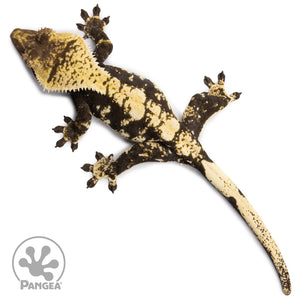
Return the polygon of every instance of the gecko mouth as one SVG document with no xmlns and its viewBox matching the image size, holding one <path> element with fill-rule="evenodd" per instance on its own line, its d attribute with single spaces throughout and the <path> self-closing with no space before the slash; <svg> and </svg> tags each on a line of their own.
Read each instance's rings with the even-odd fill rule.
<svg viewBox="0 0 300 300">
<path fill-rule="evenodd" d="M 21 55 L 25 53 L 26 45 L 35 38 L 37 31 L 31 30 L 25 30 L 17 28 L 13 30 L 10 36 L 12 41 L 14 45 L 17 50 Z"/>
</svg>

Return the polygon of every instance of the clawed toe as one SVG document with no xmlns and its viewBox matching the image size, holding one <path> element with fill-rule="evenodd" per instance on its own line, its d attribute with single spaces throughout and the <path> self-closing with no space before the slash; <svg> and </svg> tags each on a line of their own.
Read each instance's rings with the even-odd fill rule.
<svg viewBox="0 0 300 300">
<path fill-rule="evenodd" d="M 102 19 L 105 24 L 107 25 L 109 23 L 110 17 L 110 16 L 106 17 L 105 17 Z"/>
<path fill-rule="evenodd" d="M 77 27 L 80 31 L 84 31 L 84 29 L 85 25 L 80 23 L 75 24 L 77 25 Z"/>
<path fill-rule="evenodd" d="M 63 138 L 61 138 L 61 139 L 57 141 L 55 147 L 59 147 L 60 148 L 64 146 L 66 142 L 67 141 Z"/>
<path fill-rule="evenodd" d="M 239 92 L 235 92 L 233 93 L 228 97 L 230 97 L 232 101 L 234 101 L 240 98 L 240 95 L 243 93 Z"/>
<path fill-rule="evenodd" d="M 72 120 L 70 117 L 66 116 L 64 116 L 64 122 L 67 124 L 69 124 Z"/>
<path fill-rule="evenodd" d="M 214 85 L 214 82 L 211 80 L 212 79 L 206 76 L 204 78 L 204 82 L 206 86 L 210 88 L 210 87 Z"/>
<path fill-rule="evenodd" d="M 99 179 L 97 179 L 94 175 L 92 178 L 87 181 L 87 188 L 91 188 L 95 186 Z"/>
<path fill-rule="evenodd" d="M 73 152 L 77 149 L 78 149 L 78 143 L 77 142 L 75 143 L 72 142 L 71 144 L 71 148 Z"/>
<path fill-rule="evenodd" d="M 225 75 L 223 71 L 222 72 L 218 74 L 218 84 L 220 85 L 224 85 L 225 81 Z"/>
<path fill-rule="evenodd" d="M 93 16 L 99 16 L 100 14 L 100 9 L 98 5 L 98 3 L 93 9 Z"/>
<path fill-rule="evenodd" d="M 91 164 L 85 164 L 80 168 L 86 172 L 93 172 L 93 165 Z"/>
<path fill-rule="evenodd" d="M 81 9 L 81 14 L 80 14 L 83 20 L 86 21 L 89 17 L 88 13 L 83 9 Z"/>
<path fill-rule="evenodd" d="M 55 133 L 63 133 L 64 126 L 56 126 L 56 127 L 52 129 Z"/>
</svg>

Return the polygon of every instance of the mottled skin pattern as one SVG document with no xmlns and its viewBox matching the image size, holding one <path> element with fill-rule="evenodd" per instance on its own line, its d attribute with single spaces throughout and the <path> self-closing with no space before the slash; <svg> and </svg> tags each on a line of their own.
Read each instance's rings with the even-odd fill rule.
<svg viewBox="0 0 300 300">
<path fill-rule="evenodd" d="M 180 122 L 172 111 L 163 93 L 149 80 L 132 73 L 116 67 L 105 65 L 104 62 L 114 47 L 104 31 L 105 26 L 109 23 L 109 18 L 99 19 L 100 9 L 97 5 L 93 10 L 93 14 L 91 18 L 86 11 L 82 10 L 81 15 L 86 24 L 77 24 L 78 28 L 84 32 L 84 38 L 91 38 L 95 43 L 95 48 L 93 52 L 88 49 L 83 39 L 78 35 L 67 33 L 57 33 L 51 29 L 45 28 L 38 31 L 17 29 L 12 32 L 11 39 L 27 65 L 32 69 L 36 77 L 45 90 L 61 92 L 67 92 L 72 98 L 76 108 L 77 114 L 75 121 L 65 116 L 66 126 L 56 126 L 53 131 L 64 134 L 55 146 L 62 147 L 66 142 L 70 142 L 73 151 L 77 149 L 79 139 L 88 129 L 91 122 L 92 116 L 99 118 L 134 145 L 114 160 L 112 154 L 108 157 L 96 152 L 96 164 L 86 164 L 81 168 L 88 172 L 92 172 L 93 176 L 87 183 L 88 187 L 93 187 L 102 177 L 108 177 L 109 188 L 113 193 L 117 187 L 116 180 L 118 175 L 137 164 L 149 161 L 165 162 L 174 161 L 192 166 L 201 172 L 208 180 L 233 206 L 240 214 L 255 234 L 271 258 L 278 273 L 281 281 L 283 292 L 288 295 L 291 291 L 291 287 L 288 270 L 278 248 L 260 217 L 237 187 L 208 156 L 203 149 L 198 140 L 199 135 L 204 124 L 209 117 L 226 107 L 230 102 L 239 98 L 240 93 L 227 94 L 224 87 L 225 77 L 223 72 L 219 73 L 217 84 L 207 77 L 203 80 L 209 88 L 209 92 L 193 95 Z"/>
</svg>

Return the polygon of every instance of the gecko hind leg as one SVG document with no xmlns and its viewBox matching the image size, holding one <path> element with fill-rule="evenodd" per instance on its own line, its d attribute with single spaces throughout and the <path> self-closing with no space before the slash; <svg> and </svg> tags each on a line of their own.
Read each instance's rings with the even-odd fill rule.
<svg viewBox="0 0 300 300">
<path fill-rule="evenodd" d="M 228 95 L 225 90 L 224 84 L 225 82 L 225 74 L 222 72 L 218 74 L 218 82 L 214 83 L 209 77 L 205 76 L 204 78 L 204 82 L 209 88 L 209 92 L 203 92 L 203 93 L 194 95 L 191 99 L 189 104 L 185 110 L 182 117 L 182 123 L 193 132 L 194 136 L 198 138 L 203 127 L 206 121 L 213 115 L 217 112 L 223 109 L 231 102 L 238 99 L 240 97 L 241 93 L 236 92 L 232 94 Z"/>
<path fill-rule="evenodd" d="M 113 161 L 113 156 L 112 154 L 110 155 L 106 158 L 102 153 L 96 152 L 96 153 L 95 157 L 97 161 L 94 165 L 90 164 L 84 164 L 82 167 L 83 170 L 87 172 L 92 172 L 93 176 L 92 178 L 87 181 L 87 188 L 91 188 L 94 187 L 99 180 L 105 177 L 107 177 L 109 182 L 109 188 L 113 193 L 116 188 L 116 177 L 113 171 L 112 165 Z"/>
<path fill-rule="evenodd" d="M 92 172 L 93 176 L 87 183 L 88 188 L 94 187 L 99 180 L 104 177 L 107 177 L 109 182 L 107 187 L 113 192 L 117 189 L 116 179 L 118 175 L 136 165 L 145 162 L 164 162 L 173 161 L 182 162 L 181 159 L 168 148 L 164 146 L 159 143 L 153 142 L 147 142 L 145 143 L 141 143 L 135 144 L 126 151 L 121 154 L 116 160 L 113 160 L 113 156 L 111 155 L 106 158 L 105 156 L 100 153 L 96 152 L 96 157 L 97 161 L 94 165 L 90 164 L 86 164 L 81 168 L 87 172 Z"/>
</svg>

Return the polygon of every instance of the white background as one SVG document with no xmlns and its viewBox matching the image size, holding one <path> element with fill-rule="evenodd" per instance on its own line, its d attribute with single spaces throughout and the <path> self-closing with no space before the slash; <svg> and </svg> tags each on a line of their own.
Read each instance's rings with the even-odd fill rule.
<svg viewBox="0 0 300 300">
<path fill-rule="evenodd" d="M 117 156 L 130 145 L 95 119 L 80 143 L 78 151 L 72 153 L 68 144 L 61 149 L 54 149 L 55 141 L 62 137 L 50 129 L 63 123 L 63 115 L 74 117 L 74 108 L 67 96 L 44 94 L 13 47 L 8 34 L 16 27 L 34 29 L 49 27 L 61 32 L 66 31 L 77 32 L 75 23 L 80 22 L 80 8 L 92 11 L 95 1 L 9 1 L 1 5 L 1 157 L 1 192 L 0 228 L 1 232 L 0 265 L 0 299 L 132 299 L 284 299 L 278 278 L 268 257 L 252 233 L 233 209 L 198 173 L 190 168 L 173 163 L 164 164 L 150 163 L 139 165 L 118 177 L 118 188 L 114 195 L 107 189 L 107 181 L 99 182 L 94 189 L 85 189 L 85 183 L 91 176 L 79 169 L 85 162 L 93 163 L 96 149 L 106 155 L 113 153 Z M 300 61 L 298 1 L 272 1 L 264 0 L 242 1 L 181 1 L 101 0 L 102 16 L 112 16 L 106 30 L 114 45 L 114 50 L 107 62 L 150 78 L 164 91 L 176 115 L 180 117 L 193 94 L 207 90 L 202 81 L 205 74 L 215 80 L 222 69 L 227 76 L 226 87 L 228 92 L 243 91 L 242 98 L 208 121 L 200 139 L 208 154 L 235 182 L 259 213 L 282 251 L 291 275 L 293 291 L 288 299 L 300 299 L 299 171 L 300 85 L 299 78 Z M 67 263 L 61 291 L 21 291 L 12 270 L 11 259 L 15 249 L 25 238 L 41 234 L 55 240 L 65 252 Z"/>
</svg>

